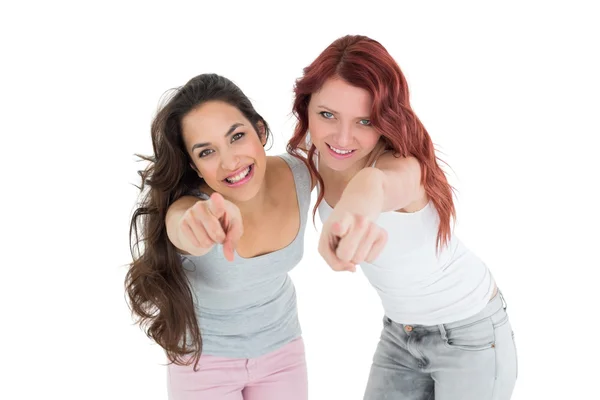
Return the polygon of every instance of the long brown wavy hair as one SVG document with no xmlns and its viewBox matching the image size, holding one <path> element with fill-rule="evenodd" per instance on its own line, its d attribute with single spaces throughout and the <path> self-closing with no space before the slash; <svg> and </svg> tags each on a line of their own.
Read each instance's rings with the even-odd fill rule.
<svg viewBox="0 0 600 400">
<path fill-rule="evenodd" d="M 355 35 L 348 35 L 335 40 L 308 66 L 303 70 L 303 76 L 297 80 L 294 89 L 295 97 L 293 105 L 293 114 L 298 119 L 292 139 L 288 142 L 287 151 L 299 157 L 308 129 L 308 107 L 312 92 L 316 93 L 329 78 L 338 77 L 350 84 L 368 91 L 373 96 L 373 106 L 371 116 L 371 124 L 382 136 L 386 150 L 393 150 L 396 155 L 401 157 L 414 156 L 419 160 L 422 171 L 422 180 L 425 190 L 438 212 L 440 219 L 437 241 L 437 247 L 447 243 L 451 236 L 451 221 L 455 216 L 455 209 L 453 201 L 453 190 L 439 164 L 432 141 L 427 131 L 412 109 L 410 103 L 408 85 L 404 76 L 397 63 L 380 43 L 365 36 Z M 313 215 L 324 196 L 325 187 L 314 163 L 315 146 L 311 145 L 308 151 L 308 165 L 317 178 L 320 191 Z"/>
<path fill-rule="evenodd" d="M 136 155 L 149 164 L 144 170 L 137 172 L 141 175 L 140 199 L 130 221 L 129 235 L 132 258 L 125 280 L 125 290 L 130 309 L 147 335 L 164 349 L 170 362 L 181 365 L 189 365 L 193 362 L 196 369 L 202 350 L 202 340 L 194 303 L 194 295 L 183 269 L 180 254 L 168 238 L 165 219 L 168 208 L 174 201 L 196 189 L 202 184 L 202 180 L 190 165 L 191 159 L 184 145 L 181 127 L 183 117 L 202 104 L 209 101 L 223 101 L 235 107 L 251 122 L 257 133 L 259 125 L 263 125 L 266 135 L 270 138 L 270 130 L 265 120 L 257 113 L 248 97 L 231 80 L 215 74 L 203 74 L 193 78 L 183 86 L 172 90 L 165 98 L 151 125 L 151 136 L 153 147 L 153 156 Z"/>
</svg>

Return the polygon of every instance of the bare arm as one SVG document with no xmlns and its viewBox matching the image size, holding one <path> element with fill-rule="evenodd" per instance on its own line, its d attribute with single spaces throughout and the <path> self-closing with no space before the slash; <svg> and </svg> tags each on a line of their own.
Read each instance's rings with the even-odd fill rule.
<svg viewBox="0 0 600 400">
<path fill-rule="evenodd" d="M 324 223 L 319 244 L 319 252 L 330 266 L 337 271 L 347 270 L 354 271 L 356 265 L 364 261 L 371 262 L 379 256 L 387 241 L 387 233 L 374 222 L 381 212 L 406 209 L 411 211 L 416 207 L 420 208 L 426 204 L 427 197 L 421 182 L 421 168 L 417 158 L 396 158 L 391 154 L 383 154 L 377 163 L 377 168 L 367 167 L 358 172 L 348 184 L 330 216 Z"/>
<path fill-rule="evenodd" d="M 376 219 L 379 213 L 416 207 L 421 208 L 426 204 L 427 198 L 424 188 L 421 182 L 421 167 L 419 162 L 415 157 L 399 158 L 395 157 L 390 153 L 386 153 L 379 158 L 376 168 L 369 167 L 363 169 L 356 174 L 348 184 L 335 208 L 337 210 L 355 213 L 366 217 L 371 220 Z"/>
</svg>

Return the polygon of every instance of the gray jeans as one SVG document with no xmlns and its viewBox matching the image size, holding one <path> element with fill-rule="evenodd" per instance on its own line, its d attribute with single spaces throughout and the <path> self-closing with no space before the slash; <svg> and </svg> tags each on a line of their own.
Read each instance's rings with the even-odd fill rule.
<svg viewBox="0 0 600 400">
<path fill-rule="evenodd" d="M 436 326 L 406 325 L 396 323 L 384 316 L 384 326 L 378 346 L 374 356 L 364 400 L 400 399 L 405 400 L 507 400 L 511 397 L 517 376 L 517 357 L 513 331 L 509 321 L 502 295 L 499 291 L 483 310 L 474 316 L 461 321 Z"/>
</svg>

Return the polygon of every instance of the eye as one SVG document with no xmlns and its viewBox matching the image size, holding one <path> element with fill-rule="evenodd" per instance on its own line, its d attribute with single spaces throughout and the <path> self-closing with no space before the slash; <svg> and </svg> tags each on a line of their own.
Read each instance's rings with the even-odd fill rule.
<svg viewBox="0 0 600 400">
<path fill-rule="evenodd" d="M 204 150 L 199 153 L 199 157 L 202 158 L 207 156 L 213 153 L 214 151 L 211 149 L 207 149 L 205 150 Z"/>
<path fill-rule="evenodd" d="M 371 121 L 367 119 L 363 119 L 359 121 L 359 124 L 366 126 L 370 126 L 371 125 Z"/>
<path fill-rule="evenodd" d="M 231 142 L 236 141 L 244 137 L 245 135 L 245 133 L 243 132 L 239 132 L 235 134 L 232 137 Z"/>
<path fill-rule="evenodd" d="M 332 119 L 334 116 L 331 112 L 323 111 L 322 112 L 318 113 L 326 119 Z"/>
</svg>

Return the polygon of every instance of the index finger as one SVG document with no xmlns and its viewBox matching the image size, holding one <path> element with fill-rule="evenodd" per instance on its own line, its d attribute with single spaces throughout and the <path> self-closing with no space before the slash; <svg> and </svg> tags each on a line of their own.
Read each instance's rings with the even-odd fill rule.
<svg viewBox="0 0 600 400">
<path fill-rule="evenodd" d="M 214 216 L 218 219 L 220 219 L 225 216 L 226 211 L 225 204 L 225 200 L 221 194 L 215 192 L 210 196 L 209 200 L 206 201 L 207 205 L 207 210 Z"/>
<path fill-rule="evenodd" d="M 232 218 L 229 222 L 228 227 L 223 245 L 223 251 L 225 256 L 228 261 L 233 261 L 234 257 L 234 251 L 237 246 L 237 244 L 243 233 L 243 227 L 240 221 L 236 218 Z"/>
</svg>

